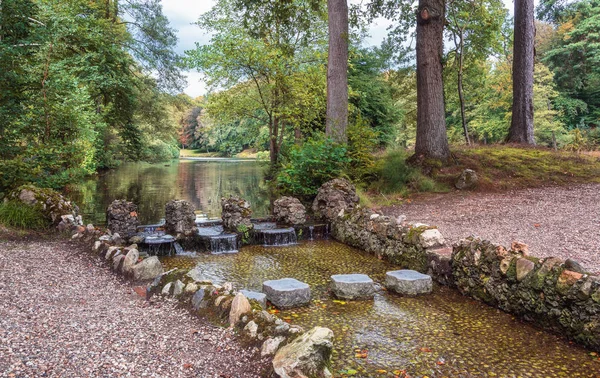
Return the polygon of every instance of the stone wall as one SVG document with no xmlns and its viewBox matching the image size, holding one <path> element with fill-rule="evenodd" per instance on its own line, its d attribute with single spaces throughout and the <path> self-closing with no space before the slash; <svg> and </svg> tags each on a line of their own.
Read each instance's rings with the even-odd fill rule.
<svg viewBox="0 0 600 378">
<path fill-rule="evenodd" d="M 454 283 L 462 293 L 542 326 L 543 328 L 563 334 L 580 343 L 596 349 L 600 348 L 600 277 L 566 269 L 564 261 L 553 257 L 541 259 L 527 255 L 526 248 L 515 242 L 510 250 L 490 242 L 474 238 L 468 238 L 455 245 L 452 255 L 452 267 Z"/>
<path fill-rule="evenodd" d="M 582 344 L 597 350 L 600 346 L 600 277 L 572 270 L 571 264 L 556 258 L 539 259 L 528 255 L 526 245 L 514 242 L 510 250 L 487 241 L 470 237 L 461 241 L 452 248 L 445 246 L 443 238 L 435 227 L 417 224 L 405 224 L 400 220 L 381 215 L 370 209 L 358 208 L 331 221 L 331 235 L 341 242 L 366 251 L 407 269 L 411 269 L 428 274 L 439 283 L 456 287 L 461 293 L 524 319 L 553 332 L 566 336 Z"/>
<path fill-rule="evenodd" d="M 451 275 L 450 266 L 450 249 L 445 247 L 443 238 L 436 227 L 417 224 L 406 224 L 397 219 L 382 215 L 370 209 L 359 207 L 351 212 L 337 217 L 331 221 L 331 235 L 338 241 L 363 250 L 385 259 L 404 268 L 411 269 L 424 273 L 430 273 L 436 280 L 446 284 Z"/>
</svg>

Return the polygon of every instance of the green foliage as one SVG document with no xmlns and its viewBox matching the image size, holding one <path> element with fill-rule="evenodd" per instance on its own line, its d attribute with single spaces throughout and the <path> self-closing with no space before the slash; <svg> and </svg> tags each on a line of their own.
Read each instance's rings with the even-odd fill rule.
<svg viewBox="0 0 600 378">
<path fill-rule="evenodd" d="M 292 147 L 287 158 L 279 172 L 276 179 L 278 189 L 287 194 L 306 197 L 316 195 L 319 187 L 327 181 L 337 177 L 342 176 L 350 160 L 347 156 L 347 148 L 343 145 L 335 143 L 330 139 L 321 137 L 319 138 L 310 138 L 301 145 Z"/>
<path fill-rule="evenodd" d="M 323 93 L 325 80 L 323 64 L 325 60 L 326 29 L 322 9 L 307 7 L 305 1 L 297 0 L 284 3 L 272 0 L 260 3 L 229 0 L 219 0 L 211 10 L 199 18 L 198 25 L 204 30 L 211 33 L 210 43 L 186 52 L 188 64 L 203 73 L 211 87 L 223 90 L 208 96 L 206 108 L 214 129 L 221 129 L 216 143 L 222 151 L 229 154 L 239 152 L 244 146 L 238 142 L 261 132 L 232 131 L 242 125 L 256 129 L 267 128 L 272 162 L 276 162 L 285 138 L 290 136 L 294 129 L 308 128 L 324 107 Z M 260 8 L 260 18 L 255 15 L 256 7 Z M 272 23 L 265 20 L 277 20 Z M 248 122 L 249 118 L 257 121 Z"/>
<path fill-rule="evenodd" d="M 377 146 L 378 133 L 364 123 L 363 119 L 359 117 L 355 123 L 351 124 L 348 130 L 348 150 L 347 155 L 350 161 L 348 165 L 347 172 L 348 176 L 353 180 L 359 182 L 367 180 L 373 174 L 373 170 L 375 166 L 375 159 L 373 153 Z"/>
<path fill-rule="evenodd" d="M 393 88 L 391 84 L 385 77 L 384 71 L 388 63 L 389 57 L 382 51 L 378 49 L 360 49 L 352 53 L 348 79 L 350 89 L 349 96 L 349 101 L 351 105 L 350 122 L 360 123 L 371 128 L 376 132 L 372 136 L 379 146 L 385 147 L 395 140 L 397 132 L 396 126 L 401 117 L 401 111 L 394 105 Z"/>
<path fill-rule="evenodd" d="M 571 105 L 564 108 L 564 121 L 570 128 L 579 127 L 587 128 L 600 126 L 600 62 L 600 35 L 598 31 L 600 27 L 600 0 L 583 0 L 564 7 L 553 8 L 555 13 L 551 18 L 561 22 L 552 36 L 548 47 L 541 59 L 554 73 L 556 83 L 562 99 L 570 98 L 572 101 L 563 101 L 561 105 Z M 555 2 L 543 1 L 545 5 L 556 4 Z"/>
<path fill-rule="evenodd" d="M 374 189 L 384 193 L 399 193 L 404 195 L 410 192 L 427 192 L 436 190 L 440 187 L 433 179 L 424 175 L 416 168 L 408 164 L 407 159 L 407 153 L 403 150 L 392 150 L 387 153 L 378 164 L 376 172 L 378 179 L 373 185 Z"/>
<path fill-rule="evenodd" d="M 26 205 L 20 202 L 12 201 L 7 201 L 3 202 L 0 202 L 0 224 L 6 226 L 24 229 L 45 229 L 49 227 L 49 223 L 38 208 Z"/>
<path fill-rule="evenodd" d="M 155 122 L 157 111 L 148 111 L 148 99 L 154 104 L 149 110 L 162 110 L 167 98 L 157 101 L 158 86 L 156 80 L 145 75 L 142 68 L 131 55 L 131 50 L 142 52 L 141 44 L 146 45 L 145 58 L 138 57 L 140 61 L 160 67 L 159 76 L 170 75 L 167 81 L 174 83 L 178 69 L 166 61 L 173 58 L 174 41 L 169 35 L 159 1 L 130 1 L 120 7 L 116 0 L 108 9 L 104 4 L 79 0 L 66 1 L 62 0 L 39 1 L 5 0 L 0 8 L 0 112 L 0 144 L 1 192 L 29 181 L 41 186 L 60 187 L 100 168 L 115 166 L 119 160 L 140 158 L 143 145 L 154 139 L 169 140 L 164 136 L 173 131 L 163 127 L 165 122 Z M 120 18 L 127 12 L 132 22 L 122 22 Z M 153 25 L 153 30 L 139 30 L 140 26 Z M 159 117 L 161 121 L 167 118 L 163 112 Z"/>
</svg>

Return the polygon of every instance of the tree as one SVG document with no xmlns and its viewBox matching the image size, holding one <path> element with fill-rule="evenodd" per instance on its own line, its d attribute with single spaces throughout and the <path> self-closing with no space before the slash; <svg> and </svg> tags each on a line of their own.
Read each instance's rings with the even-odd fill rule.
<svg viewBox="0 0 600 378">
<path fill-rule="evenodd" d="M 535 145 L 533 117 L 533 93 L 534 71 L 534 47 L 535 37 L 534 14 L 534 0 L 515 0 L 514 35 L 513 52 L 513 95 L 512 116 L 511 125 L 508 133 L 507 142 L 524 144 Z"/>
<path fill-rule="evenodd" d="M 469 0 L 465 1 L 449 1 L 446 30 L 454 43 L 454 49 L 449 53 L 454 56 L 453 61 L 457 76 L 456 81 L 461 119 L 461 124 L 466 143 L 471 144 L 468 128 L 464 83 L 465 65 L 486 59 L 491 55 L 500 50 L 501 30 L 507 13 L 501 0 Z"/>
<path fill-rule="evenodd" d="M 348 9 L 347 0 L 328 0 L 328 14 L 329 48 L 327 74 L 327 104 L 326 135 L 330 137 L 336 142 L 343 143 L 347 143 L 348 109 L 348 41 L 349 37 L 348 28 Z"/>
<path fill-rule="evenodd" d="M 443 40 L 443 34 L 445 19 L 445 0 L 419 0 L 419 5 L 417 13 L 416 41 L 417 85 L 417 132 L 415 148 L 415 156 L 421 159 L 434 159 L 446 162 L 450 156 L 450 151 L 446 131 L 442 72 Z"/>
<path fill-rule="evenodd" d="M 600 126 L 600 36 L 598 32 L 600 28 L 600 0 L 586 0 L 575 3 L 557 16 L 562 21 L 555 29 L 555 34 L 542 52 L 541 61 L 549 67 L 553 73 L 560 95 L 554 101 L 557 108 L 562 111 L 565 123 L 571 128 L 592 128 Z"/>
<path fill-rule="evenodd" d="M 298 113 L 314 104 L 315 94 L 306 91 L 313 88 L 304 81 L 301 86 L 295 85 L 301 77 L 310 77 L 321 66 L 325 42 L 323 12 L 313 9 L 310 4 L 302 0 L 283 2 L 272 0 L 258 3 L 251 1 L 247 3 L 234 0 L 220 0 L 211 11 L 201 16 L 198 25 L 203 29 L 212 33 L 211 43 L 187 52 L 189 64 L 204 74 L 212 87 L 223 90 L 209 97 L 208 110 L 216 117 L 229 117 L 227 123 L 234 123 L 243 118 L 255 118 L 268 126 L 270 158 L 272 166 L 277 166 L 280 151 L 286 132 L 295 127 Z"/>
</svg>

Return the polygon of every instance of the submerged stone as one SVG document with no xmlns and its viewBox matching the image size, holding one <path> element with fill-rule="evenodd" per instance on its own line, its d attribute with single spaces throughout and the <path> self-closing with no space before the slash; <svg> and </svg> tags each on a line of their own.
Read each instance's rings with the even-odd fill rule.
<svg viewBox="0 0 600 378">
<path fill-rule="evenodd" d="M 364 299 L 373 298 L 375 291 L 374 281 L 368 275 L 362 274 L 344 274 L 342 275 L 332 275 L 331 277 L 332 283 L 331 284 L 332 290 L 336 297 L 340 298 L 353 300 L 354 299 Z"/>
<path fill-rule="evenodd" d="M 299 307 L 308 304 L 310 301 L 310 288 L 308 284 L 302 282 L 292 278 L 284 278 L 284 279 L 265 281 L 263 284 L 263 291 L 266 295 L 268 300 L 275 306 L 279 308 L 288 308 Z"/>
<path fill-rule="evenodd" d="M 429 276 L 413 270 L 398 270 L 396 271 L 391 271 L 386 273 L 386 277 L 385 284 L 388 289 L 403 295 L 416 295 L 430 293 L 432 290 L 432 278 Z"/>
</svg>

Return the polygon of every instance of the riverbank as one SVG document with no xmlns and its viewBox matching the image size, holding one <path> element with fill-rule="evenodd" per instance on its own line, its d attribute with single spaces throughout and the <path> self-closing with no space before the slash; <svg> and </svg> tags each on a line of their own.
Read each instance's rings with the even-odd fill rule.
<svg viewBox="0 0 600 378">
<path fill-rule="evenodd" d="M 213 326 L 178 307 L 175 302 L 158 298 L 148 303 L 136 293 L 131 284 L 116 277 L 94 257 L 83 251 L 84 245 L 60 239 L 30 234 L 24 235 L 0 230 L 0 344 L 0 370 L 8 376 L 144 376 L 177 377 L 260 377 L 267 364 L 252 350 L 243 347 L 229 330 Z"/>
</svg>

